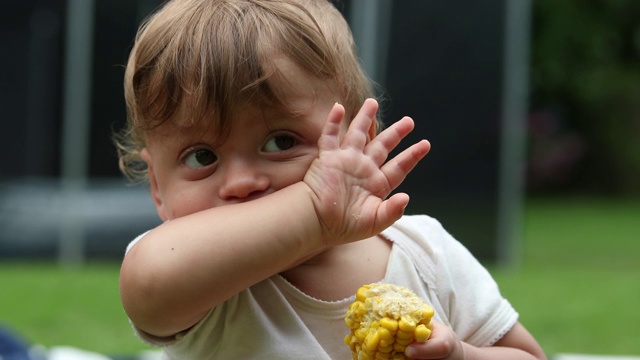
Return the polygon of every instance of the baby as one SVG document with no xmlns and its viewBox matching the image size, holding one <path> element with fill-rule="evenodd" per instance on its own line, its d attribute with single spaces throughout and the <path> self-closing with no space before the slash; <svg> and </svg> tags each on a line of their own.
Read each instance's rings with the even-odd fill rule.
<svg viewBox="0 0 640 360">
<path fill-rule="evenodd" d="M 404 117 L 382 131 L 370 82 L 361 69 L 347 22 L 328 0 L 170 0 L 141 26 L 128 61 L 125 77 L 125 94 L 129 117 L 128 127 L 116 137 L 122 171 L 130 177 L 147 181 L 162 224 L 131 242 L 121 266 L 121 300 L 138 336 L 147 343 L 163 347 L 166 359 L 348 359 L 352 355 L 343 340 L 348 331 L 342 319 L 359 286 L 382 281 L 408 286 L 436 309 L 435 324 L 430 340 L 408 346 L 405 354 L 416 359 L 546 359 L 542 349 L 518 320 L 518 314 L 502 296 L 488 272 L 431 217 L 402 215 L 410 197 L 402 192 L 390 195 L 431 148 L 426 140 L 415 143 L 388 160 L 389 154 L 414 127 L 413 119 Z"/>
</svg>

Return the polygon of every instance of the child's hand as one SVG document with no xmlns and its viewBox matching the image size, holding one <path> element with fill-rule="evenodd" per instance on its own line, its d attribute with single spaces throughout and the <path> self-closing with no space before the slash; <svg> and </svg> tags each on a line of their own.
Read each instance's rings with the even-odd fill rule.
<svg viewBox="0 0 640 360">
<path fill-rule="evenodd" d="M 392 190 L 401 184 L 405 177 L 428 152 L 430 148 L 429 141 L 423 140 L 413 145 L 385 163 L 388 155 L 414 127 L 413 121 L 407 117 L 398 121 L 369 141 L 369 130 L 373 124 L 378 105 L 374 99 L 367 99 L 343 136 L 340 132 L 346 110 L 340 105 L 336 104 L 331 111 L 318 143 L 319 151 L 318 158 L 312 163 L 303 180 L 312 191 L 312 199 L 323 233 L 327 245 L 337 245 L 363 239 L 377 234 L 392 224 L 400 218 L 409 200 L 408 195 L 402 193 L 396 194 L 385 200 Z"/>
<path fill-rule="evenodd" d="M 452 329 L 440 322 L 432 320 L 434 326 L 430 337 L 427 341 L 419 343 L 414 343 L 407 347 L 405 354 L 412 359 L 435 359 L 458 360 L 464 360 L 465 356 L 462 344 L 455 334 Z"/>
</svg>

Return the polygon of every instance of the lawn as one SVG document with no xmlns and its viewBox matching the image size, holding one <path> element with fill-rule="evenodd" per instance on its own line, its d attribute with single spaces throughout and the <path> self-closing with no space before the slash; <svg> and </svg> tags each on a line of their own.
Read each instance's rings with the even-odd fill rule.
<svg viewBox="0 0 640 360">
<path fill-rule="evenodd" d="M 515 269 L 490 268 L 505 295 L 521 313 L 521 320 L 538 339 L 548 353 L 571 352 L 598 354 L 640 354 L 637 326 L 640 322 L 640 261 L 640 201 L 577 199 L 538 199 L 527 201 L 523 237 L 524 254 L 520 266 Z M 52 264 L 14 263 L 0 263 L 0 326 L 9 326 L 28 341 L 46 346 L 68 345 L 111 355 L 131 354 L 147 349 L 133 335 L 118 300 L 118 262 L 89 264 L 79 269 L 62 269 Z"/>
<path fill-rule="evenodd" d="M 0 265 L 0 325 L 10 328 L 22 336 L 24 341 L 47 346 L 67 345 L 111 355 L 123 355 L 136 353 L 147 348 L 135 338 L 127 319 L 120 305 L 118 290 L 118 278 L 119 264 L 113 263 L 90 264 L 80 269 L 62 269 L 52 264 L 9 263 Z"/>
<path fill-rule="evenodd" d="M 596 354 L 640 355 L 640 340 L 637 327 L 640 321 L 640 201 L 579 199 L 541 199 L 528 201 L 525 212 L 524 241 L 524 253 L 521 267 L 515 271 L 491 270 L 504 293 L 521 313 L 521 320 L 538 339 L 548 353 L 570 352 Z"/>
</svg>

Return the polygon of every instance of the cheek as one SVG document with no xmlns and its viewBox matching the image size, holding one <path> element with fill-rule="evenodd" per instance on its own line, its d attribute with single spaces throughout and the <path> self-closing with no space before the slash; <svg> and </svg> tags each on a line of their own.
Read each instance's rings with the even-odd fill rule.
<svg viewBox="0 0 640 360">
<path fill-rule="evenodd" d="M 208 192 L 200 187 L 191 185 L 182 189 L 172 191 L 170 196 L 165 200 L 165 208 L 167 216 L 171 219 L 175 219 L 201 211 L 209 209 L 215 206 L 214 197 L 203 195 L 204 194 L 212 194 Z"/>
<path fill-rule="evenodd" d="M 278 190 L 295 183 L 303 180 L 305 175 L 316 156 L 311 156 L 304 159 L 297 160 L 295 163 L 286 163 L 278 169 L 275 173 L 273 184 L 274 188 Z"/>
</svg>

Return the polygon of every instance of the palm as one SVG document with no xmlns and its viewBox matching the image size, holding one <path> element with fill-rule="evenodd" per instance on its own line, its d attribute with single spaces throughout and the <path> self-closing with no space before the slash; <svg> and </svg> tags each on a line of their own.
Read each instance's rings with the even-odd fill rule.
<svg viewBox="0 0 640 360">
<path fill-rule="evenodd" d="M 345 134 L 340 138 L 340 126 L 344 116 L 344 109 L 340 106 L 335 106 L 331 112 L 318 143 L 320 156 L 313 162 L 304 179 L 305 183 L 311 188 L 315 208 L 324 230 L 326 240 L 337 244 L 357 240 L 374 235 L 390 225 L 400 217 L 409 199 L 405 194 L 397 194 L 386 200 L 385 199 L 404 179 L 417 163 L 429 151 L 429 142 L 422 141 L 410 147 L 386 163 L 387 156 L 413 128 L 413 120 L 404 117 L 369 142 L 367 135 L 377 111 L 377 103 L 373 100 L 367 100 Z"/>
</svg>

